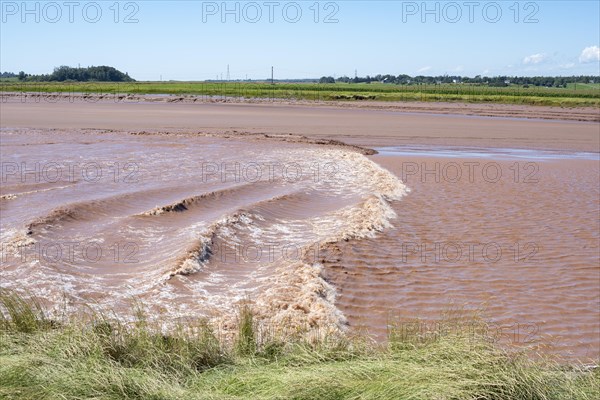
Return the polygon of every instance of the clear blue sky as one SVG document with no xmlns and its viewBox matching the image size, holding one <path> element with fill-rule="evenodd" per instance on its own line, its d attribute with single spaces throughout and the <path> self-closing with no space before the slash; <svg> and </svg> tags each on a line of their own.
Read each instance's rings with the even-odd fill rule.
<svg viewBox="0 0 600 400">
<path fill-rule="evenodd" d="M 26 2 L 26 11 L 21 2 L 1 0 L 2 16 L 0 42 L 0 71 L 46 73 L 60 65 L 111 65 L 141 80 L 197 80 L 226 77 L 228 63 L 231 79 L 261 79 L 270 75 L 270 66 L 275 65 L 275 78 L 303 78 L 327 75 L 348 76 L 384 73 L 418 75 L 456 74 L 461 75 L 545 75 L 600 74 L 598 54 L 600 43 L 600 1 L 485 1 L 427 2 L 424 11 L 423 2 L 389 1 L 284 1 L 228 2 L 226 7 L 233 12 L 225 15 L 222 2 L 184 1 L 173 2 L 159 1 L 84 1 Z M 125 23 L 126 17 L 133 13 L 130 23 Z M 327 24 L 324 19 L 332 13 Z"/>
</svg>

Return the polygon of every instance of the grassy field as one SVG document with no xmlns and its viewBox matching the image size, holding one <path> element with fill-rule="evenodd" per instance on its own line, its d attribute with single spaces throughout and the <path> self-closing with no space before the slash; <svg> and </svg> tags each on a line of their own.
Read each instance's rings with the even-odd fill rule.
<svg viewBox="0 0 600 400">
<path fill-rule="evenodd" d="M 563 399 L 595 399 L 600 381 L 600 371 L 531 360 L 519 354 L 503 351 L 483 336 L 453 334 L 423 338 L 392 329 L 387 347 L 378 346 L 360 337 L 351 338 L 340 336 L 308 341 L 300 336 L 285 339 L 258 337 L 252 313 L 247 307 L 240 310 L 238 334 L 228 343 L 220 342 L 206 323 L 187 324 L 167 335 L 158 333 L 141 313 L 135 323 L 125 324 L 96 315 L 59 322 L 48 319 L 42 307 L 33 301 L 3 290 L 0 294 L 0 398 L 7 399 L 312 399 Z"/>
<path fill-rule="evenodd" d="M 587 90 L 591 90 L 600 91 L 600 83 L 571 83 L 567 84 L 567 89 L 574 90 L 583 90 L 583 91 Z"/>
<path fill-rule="evenodd" d="M 181 82 L 89 83 L 47 82 L 41 83 L 29 82 L 25 83 L 6 81 L 0 83 L 0 91 L 10 92 L 67 93 L 98 93 L 112 95 L 145 94 L 161 94 L 177 96 L 193 95 L 198 96 L 215 96 L 272 99 L 292 99 L 318 101 L 437 101 L 542 105 L 567 107 L 584 106 L 600 107 L 600 86 L 591 84 L 579 84 L 575 87 L 565 88 L 525 87 L 518 86 L 494 87 L 471 85 L 397 85 L 376 83 L 372 84 L 351 84 L 277 83 L 273 85 L 268 83 L 240 82 L 221 83 L 211 82 Z"/>
</svg>

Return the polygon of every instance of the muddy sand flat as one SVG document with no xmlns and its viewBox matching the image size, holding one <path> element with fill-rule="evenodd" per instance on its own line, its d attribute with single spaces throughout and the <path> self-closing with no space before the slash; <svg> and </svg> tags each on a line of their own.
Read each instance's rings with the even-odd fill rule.
<svg viewBox="0 0 600 400">
<path fill-rule="evenodd" d="M 348 107 L 271 104 L 184 103 L 146 102 L 83 101 L 75 99 L 72 103 L 63 98 L 58 100 L 10 97 L 1 105 L 2 127 L 65 128 L 90 128 L 132 130 L 181 128 L 209 132 L 231 132 L 236 131 L 277 134 L 288 133 L 339 139 L 369 146 L 422 143 L 448 145 L 470 145 L 496 147 L 542 148 L 598 151 L 600 147 L 600 123 L 565 120 L 581 111 L 557 108 L 501 105 L 482 105 L 439 103 L 418 103 L 420 113 L 411 112 L 412 103 L 400 104 L 398 109 L 389 109 L 394 105 L 382 104 L 380 109 L 372 109 L 378 104 L 367 104 Z M 464 110 L 472 110 L 476 115 L 479 109 L 486 110 L 494 109 L 501 118 L 461 115 Z M 591 108 L 582 110 L 590 118 L 600 117 L 598 109 Z M 554 120 L 535 119 L 543 115 Z"/>
</svg>

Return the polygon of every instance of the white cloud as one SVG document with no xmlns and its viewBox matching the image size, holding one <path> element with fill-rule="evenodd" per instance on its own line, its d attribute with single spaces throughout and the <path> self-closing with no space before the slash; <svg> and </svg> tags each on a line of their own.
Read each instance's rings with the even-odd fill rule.
<svg viewBox="0 0 600 400">
<path fill-rule="evenodd" d="M 582 52 L 578 60 L 582 63 L 600 62 L 600 47 L 596 46 L 589 46 L 591 47 L 586 47 Z"/>
<path fill-rule="evenodd" d="M 547 56 L 545 54 L 537 53 L 539 54 L 535 54 L 525 57 L 523 60 L 523 64 L 528 65 L 533 64 L 537 64 L 541 63 L 546 60 Z"/>
<path fill-rule="evenodd" d="M 571 68 L 575 67 L 575 63 L 569 62 L 571 63 L 561 64 L 559 67 L 559 68 L 564 69 L 573 69 Z"/>
<path fill-rule="evenodd" d="M 460 72 L 464 71 L 464 67 L 461 65 L 457 66 L 453 69 L 453 72 Z"/>
<path fill-rule="evenodd" d="M 417 70 L 418 73 L 421 73 L 426 72 L 432 69 L 432 67 L 430 66 L 425 66 Z"/>
</svg>

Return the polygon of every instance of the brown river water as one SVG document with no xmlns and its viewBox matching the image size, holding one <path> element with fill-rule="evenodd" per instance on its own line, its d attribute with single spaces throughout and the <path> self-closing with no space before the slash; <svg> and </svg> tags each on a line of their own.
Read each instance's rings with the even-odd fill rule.
<svg viewBox="0 0 600 400">
<path fill-rule="evenodd" d="M 599 162 L 597 153 L 498 149 L 403 147 L 381 149 L 378 155 L 368 157 L 347 147 L 265 140 L 187 135 L 147 135 L 79 130 L 61 131 L 2 129 L 1 136 L 2 181 L 0 197 L 2 257 L 0 287 L 29 290 L 59 311 L 66 299 L 132 317 L 131 299 L 136 299 L 165 324 L 203 316 L 229 324 L 241 303 L 250 302 L 263 323 L 344 331 L 362 326 L 377 338 L 384 338 L 391 321 L 433 321 L 453 306 L 478 311 L 507 339 L 518 344 L 536 344 L 568 358 L 598 359 L 600 347 L 600 289 L 599 244 L 600 221 Z"/>
</svg>

